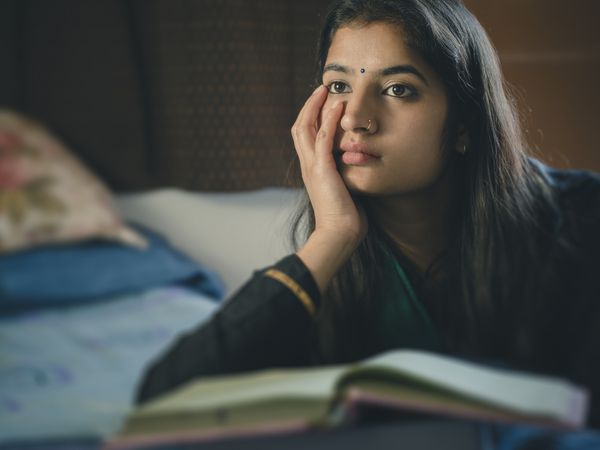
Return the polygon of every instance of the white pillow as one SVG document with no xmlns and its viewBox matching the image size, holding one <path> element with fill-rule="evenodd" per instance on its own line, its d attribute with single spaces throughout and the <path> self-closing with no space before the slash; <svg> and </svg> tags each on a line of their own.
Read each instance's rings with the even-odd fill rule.
<svg viewBox="0 0 600 450">
<path fill-rule="evenodd" d="M 116 205 L 123 218 L 149 227 L 165 235 L 173 245 L 195 260 L 216 271 L 222 277 L 229 295 L 244 283 L 256 269 L 266 267 L 292 251 L 287 238 L 290 226 L 290 218 L 300 198 L 298 190 L 275 188 L 247 192 L 207 193 L 193 192 L 172 188 L 153 191 L 119 195 L 116 199 Z"/>
</svg>

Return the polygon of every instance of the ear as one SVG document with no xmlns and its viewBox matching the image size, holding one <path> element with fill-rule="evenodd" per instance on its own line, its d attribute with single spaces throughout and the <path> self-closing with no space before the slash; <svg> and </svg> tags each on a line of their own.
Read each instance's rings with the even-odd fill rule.
<svg viewBox="0 0 600 450">
<path fill-rule="evenodd" d="M 459 154 L 463 155 L 467 153 L 470 147 L 470 141 L 468 133 L 466 129 L 463 125 L 460 125 L 458 129 L 458 135 L 456 143 L 456 150 Z"/>
</svg>

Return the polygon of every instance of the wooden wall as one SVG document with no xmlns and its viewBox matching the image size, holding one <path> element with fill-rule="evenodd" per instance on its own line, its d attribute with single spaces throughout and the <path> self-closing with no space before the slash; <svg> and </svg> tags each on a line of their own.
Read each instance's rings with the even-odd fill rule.
<svg viewBox="0 0 600 450">
<path fill-rule="evenodd" d="M 314 66 L 313 56 L 318 27 L 327 3 L 323 0 L 105 0 L 0 0 L 0 107 L 11 107 L 37 117 L 71 145 L 114 189 L 129 190 L 159 185 L 175 185 L 192 189 L 248 189 L 281 183 L 293 149 L 288 129 L 310 88 Z M 500 53 L 507 79 L 517 88 L 532 145 L 540 149 L 541 158 L 556 166 L 600 170 L 600 0 L 464 0 L 484 25 Z M 226 65 L 214 57 L 225 44 L 229 50 L 226 81 L 221 75 Z M 233 33 L 231 29 L 245 30 L 245 34 Z M 204 85 L 217 87 L 200 91 Z"/>
<path fill-rule="evenodd" d="M 600 0 L 463 0 L 484 25 L 500 54 L 505 74 L 510 83 L 515 86 L 520 97 L 531 143 L 539 149 L 543 159 L 558 167 L 585 168 L 600 171 Z"/>
</svg>

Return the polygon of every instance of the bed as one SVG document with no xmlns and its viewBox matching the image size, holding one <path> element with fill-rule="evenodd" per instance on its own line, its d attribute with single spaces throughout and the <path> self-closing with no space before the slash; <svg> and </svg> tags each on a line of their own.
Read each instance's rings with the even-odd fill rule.
<svg viewBox="0 0 600 450">
<path fill-rule="evenodd" d="M 212 314 L 257 268 L 263 267 L 289 252 L 285 232 L 299 192 L 281 188 L 229 193 L 199 193 L 170 188 L 116 195 L 43 128 L 16 115 L 0 112 L 0 449 L 97 449 L 104 439 L 117 431 L 131 405 L 143 369 L 169 345 L 177 335 L 208 320 Z"/>
</svg>

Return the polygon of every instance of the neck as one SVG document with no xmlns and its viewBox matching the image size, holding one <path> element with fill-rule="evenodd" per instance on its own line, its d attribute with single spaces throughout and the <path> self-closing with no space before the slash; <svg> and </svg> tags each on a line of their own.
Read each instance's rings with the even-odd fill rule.
<svg viewBox="0 0 600 450">
<path fill-rule="evenodd" d="M 412 261 L 421 272 L 425 272 L 447 247 L 451 231 L 454 208 L 454 202 L 455 170 L 450 166 L 444 173 L 433 185 L 422 191 L 398 195 L 370 198 L 368 204 L 370 217 L 377 223 L 379 227 L 391 241 L 393 245 Z"/>
</svg>

